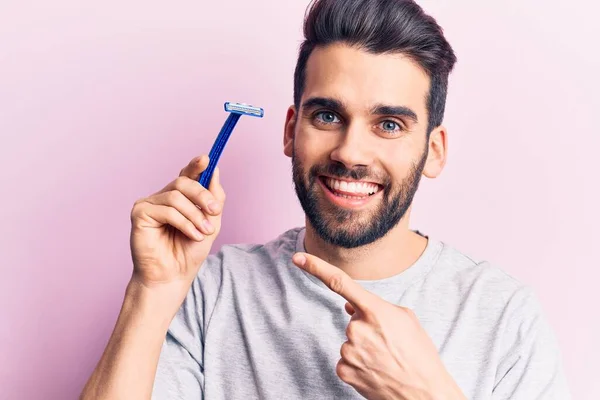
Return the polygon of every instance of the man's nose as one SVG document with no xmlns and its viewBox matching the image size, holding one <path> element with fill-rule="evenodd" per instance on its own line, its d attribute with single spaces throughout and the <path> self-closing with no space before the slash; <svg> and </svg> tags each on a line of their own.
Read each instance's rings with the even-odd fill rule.
<svg viewBox="0 0 600 400">
<path fill-rule="evenodd" d="M 372 164 L 373 160 L 373 153 L 369 140 L 370 138 L 368 132 L 365 132 L 365 128 L 357 126 L 357 124 L 351 124 L 340 136 L 338 145 L 336 147 L 331 153 L 330 158 L 335 161 L 342 163 L 349 169 L 359 166 L 367 166 Z"/>
</svg>

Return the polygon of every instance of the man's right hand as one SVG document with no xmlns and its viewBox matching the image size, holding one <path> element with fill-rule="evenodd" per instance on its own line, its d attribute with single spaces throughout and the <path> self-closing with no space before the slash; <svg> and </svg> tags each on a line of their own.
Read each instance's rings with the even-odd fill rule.
<svg viewBox="0 0 600 400">
<path fill-rule="evenodd" d="M 131 231 L 130 242 L 134 268 L 132 279 L 132 283 L 139 284 L 147 288 L 168 287 L 179 287 L 179 295 L 185 296 L 201 265 L 207 257 L 221 227 L 221 214 L 225 200 L 225 193 L 219 181 L 219 172 L 216 168 L 208 189 L 204 188 L 198 181 L 199 175 L 208 167 L 209 159 L 207 155 L 194 158 L 180 173 L 178 177 L 161 190 L 148 197 L 136 201 L 131 212 Z"/>
<path fill-rule="evenodd" d="M 221 214 L 225 200 L 225 194 L 219 182 L 218 170 L 216 169 L 208 189 L 201 186 L 197 178 L 208 166 L 208 156 L 194 158 L 181 172 L 180 176 L 158 192 L 146 198 L 136 201 L 131 213 L 132 224 L 130 242 L 134 268 L 132 278 L 127 288 L 123 304 L 112 335 L 100 360 L 82 392 L 80 399 L 146 399 L 151 397 L 156 372 L 162 345 L 172 319 L 187 295 L 200 267 L 207 257 L 221 226 Z M 206 219 L 211 226 L 204 225 Z"/>
</svg>

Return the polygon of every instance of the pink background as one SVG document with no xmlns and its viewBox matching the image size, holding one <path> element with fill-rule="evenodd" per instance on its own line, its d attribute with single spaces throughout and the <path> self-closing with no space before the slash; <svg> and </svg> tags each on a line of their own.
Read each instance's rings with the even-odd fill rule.
<svg viewBox="0 0 600 400">
<path fill-rule="evenodd" d="M 17 1 L 0 6 L 0 202 L 0 399 L 75 399 L 101 353 L 114 324 L 131 267 L 128 241 L 130 208 L 135 200 L 165 186 L 194 155 L 207 152 L 224 120 L 223 101 L 245 102 L 265 107 L 265 119 L 242 118 L 221 160 L 222 180 L 228 196 L 223 232 L 217 243 L 263 242 L 304 220 L 292 188 L 289 160 L 282 154 L 282 131 L 286 109 L 292 100 L 292 76 L 306 1 L 256 0 L 153 2 L 113 0 L 87 5 L 75 0 Z M 575 399 L 600 399 L 597 361 L 600 357 L 599 233 L 598 147 L 598 46 L 594 39 L 600 37 L 593 1 L 574 6 L 567 2 L 541 0 L 486 2 L 477 0 L 429 1 L 421 4 L 441 22 L 460 59 L 451 82 L 446 124 L 450 132 L 450 161 L 439 180 L 424 182 L 417 198 L 412 226 L 446 241 L 475 257 L 488 259 L 535 288 L 559 337 Z"/>
</svg>

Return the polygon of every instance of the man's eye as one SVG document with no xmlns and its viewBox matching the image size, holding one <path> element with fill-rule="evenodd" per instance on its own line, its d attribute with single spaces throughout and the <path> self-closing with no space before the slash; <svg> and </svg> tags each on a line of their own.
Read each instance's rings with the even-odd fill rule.
<svg viewBox="0 0 600 400">
<path fill-rule="evenodd" d="M 315 116 L 319 122 L 328 123 L 326 124 L 337 123 L 341 121 L 339 119 L 334 113 L 330 112 L 320 112 L 315 115 Z"/>
<path fill-rule="evenodd" d="M 402 127 L 397 122 L 389 120 L 385 120 L 387 121 L 383 121 L 380 125 L 382 130 L 389 132 L 393 132 L 402 130 Z"/>
</svg>

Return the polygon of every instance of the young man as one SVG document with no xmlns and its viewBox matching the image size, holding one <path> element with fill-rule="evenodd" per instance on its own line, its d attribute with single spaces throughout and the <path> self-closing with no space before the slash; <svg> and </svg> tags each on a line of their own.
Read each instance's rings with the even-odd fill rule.
<svg viewBox="0 0 600 400">
<path fill-rule="evenodd" d="M 314 3 L 307 18 L 295 76 L 294 105 L 288 109 L 284 134 L 284 153 L 292 159 L 295 190 L 306 215 L 306 227 L 291 229 L 265 245 L 230 245 L 209 256 L 212 243 L 218 234 L 225 196 L 216 174 L 207 191 L 195 181 L 207 164 L 207 156 L 194 159 L 172 183 L 133 206 L 131 242 L 134 270 L 115 330 L 101 359 L 82 394 L 83 399 L 338 399 L 569 399 L 555 337 L 532 291 L 486 262 L 476 262 L 442 242 L 409 229 L 411 203 L 422 175 L 433 179 L 442 171 L 447 155 L 447 133 L 442 124 L 448 78 L 456 59 L 438 24 L 410 0 L 322 0 Z"/>
</svg>

